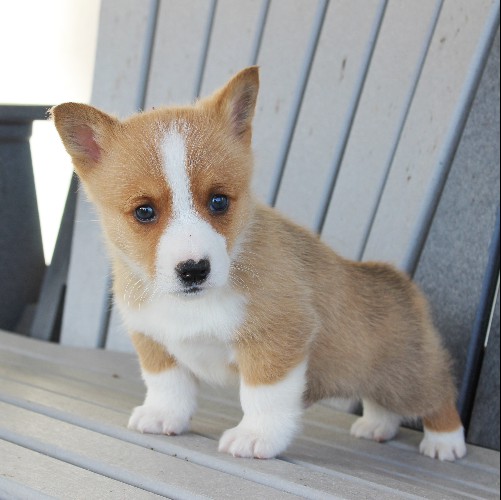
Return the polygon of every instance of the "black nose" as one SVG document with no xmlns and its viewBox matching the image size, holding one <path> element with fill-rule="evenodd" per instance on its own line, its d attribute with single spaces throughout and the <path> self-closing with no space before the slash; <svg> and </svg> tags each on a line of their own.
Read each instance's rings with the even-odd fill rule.
<svg viewBox="0 0 501 500">
<path fill-rule="evenodd" d="M 203 283 L 207 278 L 210 272 L 210 263 L 208 259 L 203 259 L 197 262 L 191 259 L 184 262 L 179 263 L 176 267 L 176 271 L 182 283 L 188 286 L 191 285 L 197 285 Z"/>
</svg>

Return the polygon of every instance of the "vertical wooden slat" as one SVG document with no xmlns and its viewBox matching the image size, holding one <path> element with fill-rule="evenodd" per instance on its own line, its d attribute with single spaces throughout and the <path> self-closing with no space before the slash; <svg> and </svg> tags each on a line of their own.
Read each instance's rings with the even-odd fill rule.
<svg viewBox="0 0 501 500">
<path fill-rule="evenodd" d="M 379 24 L 384 4 L 379 0 L 331 0 L 322 31 L 290 150 L 277 199 L 276 207 L 297 222 L 312 229 L 316 228 L 324 200 L 322 196 L 333 174 L 331 167 L 336 145 L 343 138 L 345 125 L 350 121 L 367 66 L 372 43 L 374 26 Z"/>
<path fill-rule="evenodd" d="M 314 21 L 312 26 L 311 33 L 306 48 L 305 58 L 299 75 L 296 89 L 291 106 L 288 119 L 285 127 L 284 136 L 278 153 L 273 177 L 271 182 L 269 203 L 274 207 L 278 196 L 278 192 L 285 168 L 286 163 L 304 96 L 315 54 L 327 11 L 328 1 L 322 0 L 318 4 Z"/>
<path fill-rule="evenodd" d="M 248 63 L 250 65 L 256 65 L 259 55 L 263 38 L 264 31 L 266 24 L 271 3 L 271 0 L 261 0 L 261 5 L 259 15 L 257 22 L 257 29 L 251 56 Z"/>
<path fill-rule="evenodd" d="M 270 5 L 257 63 L 261 66 L 261 92 L 258 101 L 256 117 L 254 123 L 254 146 L 256 153 L 256 168 L 254 180 L 255 193 L 263 200 L 271 201 L 273 190 L 273 181 L 276 177 L 276 168 L 283 142 L 287 139 L 286 130 L 287 124 L 293 110 L 300 76 L 307 53 L 308 44 L 314 27 L 316 14 L 321 3 L 317 0 L 273 0 Z"/>
<path fill-rule="evenodd" d="M 386 173 L 405 118 L 437 18 L 440 5 L 436 0 L 427 0 L 420 2 L 395 1 L 388 4 L 360 101 L 343 158 L 322 231 L 322 238 L 347 258 L 359 258 L 371 218 L 386 177 Z"/>
<path fill-rule="evenodd" d="M 145 71 L 151 45 L 152 21 L 156 7 L 156 1 L 130 0 L 106 0 L 102 2 L 95 68 L 95 75 L 91 103 L 115 114 L 126 115 L 136 111 L 144 93 Z M 100 229 L 95 211 L 81 191 L 78 197 L 76 216 L 68 278 L 68 286 L 62 323 L 61 340 L 62 344 L 94 347 L 102 345 L 109 314 L 110 273 Z"/>
<path fill-rule="evenodd" d="M 159 106 L 187 104 L 194 100 L 199 90 L 201 71 L 205 63 L 206 47 L 210 34 L 214 4 L 214 0 L 170 0 L 161 2 L 158 14 L 157 27 L 145 104 L 146 109 Z"/>
<path fill-rule="evenodd" d="M 95 72 L 91 101 L 93 105 L 120 116 L 126 116 L 139 110 L 144 92 L 144 85 L 149 69 L 147 65 L 149 61 L 156 14 L 157 0 L 102 0 L 95 67 Z"/>
<path fill-rule="evenodd" d="M 203 97 L 208 95 L 221 86 L 234 74 L 250 64 L 257 46 L 263 20 L 261 16 L 263 5 L 263 0 L 243 0 L 236 2 L 232 0 L 218 0 L 210 43 L 200 95 Z"/>
<path fill-rule="evenodd" d="M 30 336 L 49 341 L 59 341 L 62 315 L 64 310 L 64 305 L 67 286 L 68 271 L 71 252 L 72 237 L 74 224 L 78 181 L 76 175 L 73 174 L 68 193 L 51 264 L 47 269 L 43 280 L 36 312 L 30 328 Z"/>
<path fill-rule="evenodd" d="M 466 0 L 445 0 L 439 21 L 393 163 L 363 255 L 364 259 L 386 259 L 412 274 L 456 148 L 491 44 L 499 23 L 499 3 L 488 0 L 473 2 Z"/>
<path fill-rule="evenodd" d="M 213 29 L 216 7 L 218 3 L 218 0 L 211 0 L 210 8 L 206 25 L 205 32 L 203 36 L 203 46 L 201 55 L 196 79 L 195 94 L 196 98 L 200 97 L 201 88 L 205 70 L 209 48 L 211 41 Z"/>
</svg>

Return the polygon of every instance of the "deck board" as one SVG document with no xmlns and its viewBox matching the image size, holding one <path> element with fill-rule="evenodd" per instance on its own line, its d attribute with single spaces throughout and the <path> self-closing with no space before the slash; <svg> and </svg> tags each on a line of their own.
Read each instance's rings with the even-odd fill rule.
<svg viewBox="0 0 501 500">
<path fill-rule="evenodd" d="M 144 389 L 134 356 L 90 349 L 64 347 L 0 332 L 0 456 L 15 456 L 26 465 L 14 467 L 12 460 L 0 459 L 0 492 L 18 491 L 18 496 L 28 498 L 32 492 L 58 497 L 73 495 L 74 484 L 84 483 L 90 498 L 102 490 L 104 498 L 153 498 L 157 495 L 178 498 L 203 496 L 214 498 L 412 498 L 499 498 L 499 453 L 470 446 L 468 457 L 454 464 L 433 461 L 416 453 L 421 433 L 403 428 L 397 439 L 385 445 L 351 438 L 349 429 L 354 417 L 317 404 L 306 412 L 303 431 L 283 456 L 274 460 L 241 460 L 217 452 L 217 439 L 224 429 L 237 423 L 241 415 L 236 388 L 218 389 L 202 388 L 199 409 L 192 422 L 192 433 L 175 437 L 144 435 L 128 430 L 126 425 L 130 410 L 142 400 Z M 55 489 L 46 490 L 56 476 L 62 478 Z M 32 478 L 29 474 L 30 467 L 37 471 Z M 72 477 L 83 479 L 71 482 Z"/>
<path fill-rule="evenodd" d="M 109 499 L 116 498 L 153 499 L 162 497 L 146 491 L 92 472 L 6 441 L 0 440 L 0 456 L 10 457 L 2 462 L 0 482 L 0 498 L 17 498 L 28 499 L 35 498 L 39 500 L 43 498 L 64 497 L 71 491 L 73 500 L 85 500 L 91 498 Z M 79 488 L 74 488 L 77 483 Z"/>
</svg>

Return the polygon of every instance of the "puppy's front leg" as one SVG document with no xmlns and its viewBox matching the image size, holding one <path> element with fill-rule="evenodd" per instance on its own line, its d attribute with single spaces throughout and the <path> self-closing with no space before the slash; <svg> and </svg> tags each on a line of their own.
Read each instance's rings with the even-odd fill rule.
<svg viewBox="0 0 501 500">
<path fill-rule="evenodd" d="M 161 344 L 142 334 L 134 333 L 132 337 L 133 343 L 139 356 L 143 378 L 147 387 L 147 392 L 144 403 L 134 409 L 128 423 L 129 428 L 145 433 L 174 435 L 182 433 L 188 429 L 191 417 L 196 408 L 197 382 L 193 375 L 185 368 L 179 365 Z"/>
<path fill-rule="evenodd" d="M 270 383 L 252 381 L 245 372 L 241 373 L 240 386 L 240 398 L 244 415 L 240 423 L 235 427 L 224 432 L 219 443 L 219 450 L 240 457 L 272 458 L 284 451 L 289 445 L 300 426 L 300 421 L 303 409 L 303 394 L 306 384 L 306 362 L 302 362 L 286 372 L 283 377 Z M 262 379 L 267 376 L 263 372 Z"/>
</svg>

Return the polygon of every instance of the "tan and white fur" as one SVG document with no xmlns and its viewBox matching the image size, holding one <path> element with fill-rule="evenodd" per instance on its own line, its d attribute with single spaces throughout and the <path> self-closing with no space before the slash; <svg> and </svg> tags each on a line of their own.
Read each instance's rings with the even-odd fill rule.
<svg viewBox="0 0 501 500">
<path fill-rule="evenodd" d="M 259 86 L 258 69 L 253 66 L 238 73 L 222 89 L 190 106 L 150 110 L 121 121 L 90 106 L 68 102 L 52 109 L 54 122 L 88 195 L 99 212 L 113 268 L 115 301 L 132 336 L 148 391 L 143 405 L 134 409 L 128 427 L 147 433 L 179 434 L 187 430 L 196 408 L 198 381 L 222 385 L 239 376 L 243 418 L 239 424 L 222 435 L 218 448 L 235 456 L 268 458 L 284 452 L 299 429 L 303 408 L 314 402 L 335 396 L 363 400 L 364 412 L 350 430 L 354 436 L 383 441 L 394 438 L 403 419 L 423 418 L 425 432 L 420 452 L 446 461 L 466 455 L 463 429 L 456 408 L 449 358 L 431 322 L 425 299 L 407 277 L 386 264 L 350 262 L 330 250 L 318 237 L 255 201 L 250 190 L 253 161 L 251 142 L 253 114 Z"/>
</svg>

